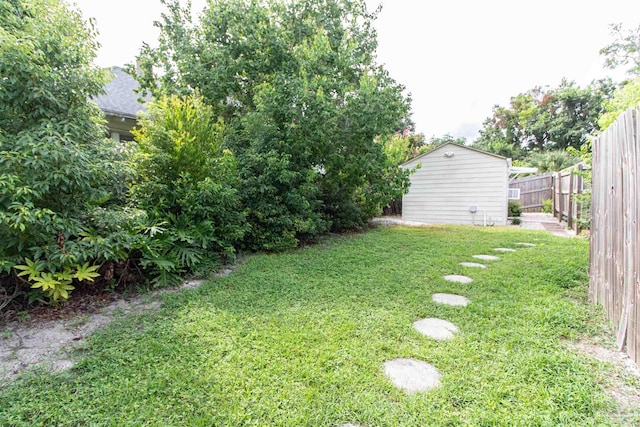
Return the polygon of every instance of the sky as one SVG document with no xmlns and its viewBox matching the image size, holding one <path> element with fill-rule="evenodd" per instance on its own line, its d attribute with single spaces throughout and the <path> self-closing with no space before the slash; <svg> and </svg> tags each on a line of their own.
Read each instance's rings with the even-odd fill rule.
<svg viewBox="0 0 640 427">
<path fill-rule="evenodd" d="M 636 28 L 640 23 L 640 1 L 636 0 L 464 0 L 365 0 L 371 9 L 382 3 L 382 10 L 376 22 L 379 43 L 377 58 L 395 80 L 405 86 L 412 99 L 412 118 L 416 125 L 415 131 L 424 133 L 427 139 L 448 134 L 474 141 L 485 119 L 491 115 L 495 104 L 507 106 L 511 97 L 537 86 L 557 86 L 564 77 L 583 86 L 608 75 L 619 81 L 624 75 L 604 69 L 599 50 L 611 42 L 608 24 L 621 23 L 627 28 Z M 95 63 L 103 67 L 132 63 L 143 42 L 154 46 L 158 33 L 152 22 L 159 19 L 163 9 L 159 0 L 74 0 L 84 17 L 94 19 L 99 33 L 100 49 Z M 206 0 L 192 0 L 194 12 L 202 10 Z"/>
</svg>

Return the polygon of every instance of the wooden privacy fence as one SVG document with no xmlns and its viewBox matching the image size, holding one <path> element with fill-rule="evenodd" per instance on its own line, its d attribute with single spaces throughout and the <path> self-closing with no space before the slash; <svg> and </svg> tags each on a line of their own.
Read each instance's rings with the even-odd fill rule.
<svg viewBox="0 0 640 427">
<path fill-rule="evenodd" d="M 552 200 L 552 214 L 562 222 L 566 222 L 568 227 L 573 229 L 578 233 L 580 229 L 579 224 L 582 217 L 589 214 L 583 208 L 575 199 L 575 195 L 582 193 L 585 189 L 586 184 L 580 172 L 583 168 L 583 164 L 579 164 L 575 166 L 557 173 L 551 173 L 512 180 L 509 185 L 510 188 L 520 188 L 519 200 L 524 212 L 542 212 L 543 200 Z"/>
<path fill-rule="evenodd" d="M 520 195 L 519 199 L 523 212 L 542 212 L 543 200 L 551 200 L 553 196 L 553 192 L 552 188 L 553 184 L 553 178 L 552 174 L 546 174 L 544 175 L 539 175 L 512 180 L 509 185 L 510 188 L 516 188 L 520 189 Z"/>
<path fill-rule="evenodd" d="M 590 272 L 590 296 L 593 302 L 601 304 L 609 318 L 617 329 L 617 344 L 620 350 L 625 350 L 632 360 L 640 365 L 640 283 L 639 279 L 640 261 L 640 201 L 638 180 L 640 176 L 640 138 L 638 134 L 640 127 L 640 105 L 621 115 L 615 123 L 593 142 L 593 160 L 592 169 L 593 177 L 592 198 Z"/>
<path fill-rule="evenodd" d="M 585 189 L 585 183 L 581 173 L 575 173 L 583 170 L 583 165 L 579 164 L 572 167 L 556 173 L 552 175 L 553 185 L 553 215 L 561 222 L 566 221 L 568 227 L 573 229 L 576 233 L 580 232 L 579 220 L 585 215 L 589 215 L 589 212 L 584 212 L 583 206 L 576 202 L 575 195 L 582 193 Z"/>
</svg>

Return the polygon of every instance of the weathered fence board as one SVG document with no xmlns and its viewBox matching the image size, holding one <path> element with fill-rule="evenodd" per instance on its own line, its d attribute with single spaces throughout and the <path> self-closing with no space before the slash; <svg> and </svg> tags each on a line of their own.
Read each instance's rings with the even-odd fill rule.
<svg viewBox="0 0 640 427">
<path fill-rule="evenodd" d="M 524 212 L 542 212 L 543 200 L 550 200 L 553 196 L 552 190 L 553 182 L 553 178 L 551 174 L 547 174 L 545 175 L 539 175 L 512 180 L 509 184 L 510 188 L 520 188 L 520 197 L 519 201 Z"/>
<path fill-rule="evenodd" d="M 582 163 L 575 166 L 552 175 L 553 199 L 553 214 L 560 221 L 566 221 L 568 226 L 577 232 L 580 231 L 579 221 L 584 214 L 581 207 L 575 200 L 576 195 L 582 193 L 585 189 L 585 185 L 584 180 L 578 171 L 582 171 Z"/>
<path fill-rule="evenodd" d="M 640 363 L 640 198 L 638 194 L 640 174 L 640 106 L 623 113 L 617 121 L 593 142 L 593 176 L 591 222 L 590 275 L 590 296 L 593 302 L 603 305 L 604 311 L 617 330 L 616 340 L 620 350 L 624 349 L 636 363 Z"/>
</svg>

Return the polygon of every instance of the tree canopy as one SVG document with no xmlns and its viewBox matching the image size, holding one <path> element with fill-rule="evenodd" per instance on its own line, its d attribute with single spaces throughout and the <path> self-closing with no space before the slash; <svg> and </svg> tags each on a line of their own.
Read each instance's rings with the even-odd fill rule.
<svg viewBox="0 0 640 427">
<path fill-rule="evenodd" d="M 637 78 L 628 81 L 614 92 L 612 98 L 606 101 L 604 105 L 605 110 L 601 117 L 598 120 L 598 125 L 602 131 L 610 126 L 618 117 L 622 113 L 628 109 L 637 106 L 640 102 L 640 77 Z"/>
<path fill-rule="evenodd" d="M 376 34 L 372 24 L 377 13 L 368 11 L 364 0 L 257 1 L 241 0 L 210 1 L 197 26 L 192 23 L 190 12 L 174 0 L 163 0 L 169 11 L 157 25 L 161 29 L 158 48 L 144 47 L 139 58 L 143 71 L 139 79 L 143 88 L 157 95 L 189 93 L 197 89 L 204 100 L 226 124 L 224 143 L 237 157 L 241 183 L 240 193 L 251 227 L 245 240 L 248 247 L 274 249 L 295 245 L 299 239 L 323 232 L 360 226 L 392 198 L 399 196 L 407 184 L 406 174 L 391 164 L 383 151 L 385 138 L 406 123 L 410 100 L 403 95 L 404 88 L 390 77 L 384 68 L 375 63 Z"/>
<path fill-rule="evenodd" d="M 597 121 L 603 110 L 603 102 L 611 96 L 614 86 L 610 79 L 592 82 L 589 86 L 582 88 L 572 81 L 563 80 L 557 88 L 545 88 L 537 87 L 511 98 L 510 107 L 495 106 L 491 117 L 485 120 L 484 125 L 480 132 L 480 137 L 474 144 L 479 148 L 516 158 L 522 158 L 531 152 L 540 152 L 554 150 L 564 150 L 569 147 L 580 148 L 592 133 L 599 129 Z"/>
<path fill-rule="evenodd" d="M 640 24 L 637 28 L 627 29 L 623 28 L 622 24 L 610 24 L 611 34 L 613 38 L 612 42 L 600 50 L 600 54 L 605 57 L 605 66 L 610 69 L 616 69 L 622 66 L 629 66 L 627 73 L 632 76 L 640 76 Z"/>
</svg>

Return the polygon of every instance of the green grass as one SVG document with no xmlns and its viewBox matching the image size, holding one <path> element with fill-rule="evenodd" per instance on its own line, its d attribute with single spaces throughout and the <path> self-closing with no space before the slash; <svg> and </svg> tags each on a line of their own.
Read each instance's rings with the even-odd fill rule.
<svg viewBox="0 0 640 427">
<path fill-rule="evenodd" d="M 397 228 L 373 230 L 365 234 L 330 239 L 316 246 L 284 254 L 253 256 L 231 276 L 204 284 L 200 289 L 165 295 L 161 311 L 129 317 L 95 336 L 83 350 L 82 358 L 75 368 L 57 375 L 33 374 L 0 391 L 0 425 L 80 425 L 337 426 L 348 422 L 364 426 L 587 426 L 616 425 L 611 415 L 615 409 L 603 386 L 609 366 L 567 349 L 567 341 L 602 333 L 604 322 L 598 310 L 583 302 L 587 287 L 588 241 L 556 238 L 547 233 L 497 228 L 436 227 L 421 229 Z M 382 371 L 384 361 L 398 357 L 411 357 L 432 363 L 443 374 L 441 387 L 428 392 L 408 395 L 394 388 Z M 455 323 L 462 332 L 450 341 L 438 342 L 421 335 L 412 328 L 412 321 L 435 316 Z M 476 254 L 489 254 L 495 246 L 518 248 L 516 253 L 504 253 L 485 270 L 465 269 L 457 264 Z M 472 304 L 465 308 L 437 305 L 431 301 L 431 293 L 452 292 L 471 298 Z M 453 284 L 441 278 L 448 274 L 467 274 L 476 280 L 470 284 Z M 534 248 L 515 247 L 514 242 L 537 242 Z"/>
</svg>

